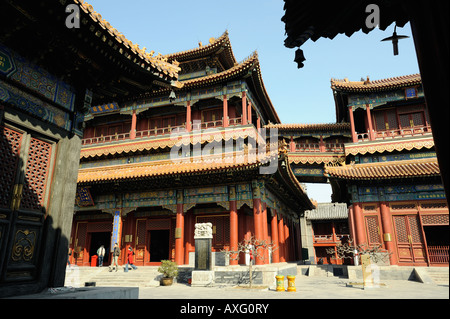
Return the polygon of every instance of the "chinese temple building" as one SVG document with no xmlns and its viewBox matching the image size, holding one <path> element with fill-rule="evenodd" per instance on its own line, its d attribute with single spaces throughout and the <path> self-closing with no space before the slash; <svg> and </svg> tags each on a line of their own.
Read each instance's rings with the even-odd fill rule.
<svg viewBox="0 0 450 319">
<path fill-rule="evenodd" d="M 262 81 L 259 61 L 256 52 L 241 62 L 235 60 L 227 31 L 217 39 L 211 38 L 208 43 L 189 50 L 163 56 L 162 60 L 179 66 L 178 81 L 174 86 L 167 85 L 159 90 L 149 91 L 129 99 L 92 106 L 86 118 L 80 158 L 77 198 L 70 245 L 74 252 L 70 261 L 80 266 L 89 265 L 101 243 L 110 249 L 116 241 L 122 249 L 121 262 L 125 262 L 124 252 L 129 247 L 135 249 L 135 265 L 158 265 L 162 260 L 169 259 L 180 265 L 193 265 L 195 255 L 194 224 L 208 222 L 213 224 L 212 248 L 218 262 L 221 249 L 237 250 L 238 242 L 253 235 L 256 239 L 274 242 L 278 248 L 264 258 L 256 258 L 256 265 L 301 259 L 300 243 L 299 214 L 314 207 L 290 167 L 286 146 L 278 141 L 277 134 L 273 137 L 265 134 L 264 125 L 280 122 Z M 229 264 L 245 263 L 240 259 Z"/>
<path fill-rule="evenodd" d="M 169 86 L 177 80 L 179 68 L 158 58 L 149 56 L 112 27 L 84 1 L 0 1 L 0 127 L 0 267 L 0 297 L 36 293 L 50 287 L 63 287 L 71 227 L 85 112 L 92 105 L 105 103 L 112 98 L 121 99 L 144 91 L 142 87 L 129 79 L 137 79 L 149 85 L 145 90 Z M 69 5 L 78 12 L 79 28 L 67 27 Z"/>
<path fill-rule="evenodd" d="M 351 127 L 351 142 L 344 144 L 346 161 L 326 166 L 324 175 L 348 191 L 349 217 L 350 232 L 356 244 L 379 245 L 390 253 L 390 264 L 395 265 L 448 265 L 449 225 L 449 212 L 436 155 L 427 106 L 425 102 L 420 74 L 409 75 L 373 81 L 368 78 L 360 81 L 338 80 L 332 79 L 331 84 L 336 103 L 337 122 L 349 122 Z"/>
</svg>

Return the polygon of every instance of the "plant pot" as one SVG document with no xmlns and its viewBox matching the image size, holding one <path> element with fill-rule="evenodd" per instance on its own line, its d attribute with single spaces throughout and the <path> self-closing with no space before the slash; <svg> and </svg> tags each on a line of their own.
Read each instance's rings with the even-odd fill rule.
<svg viewBox="0 0 450 319">
<path fill-rule="evenodd" d="M 160 284 L 163 286 L 169 286 L 173 284 L 173 278 L 168 278 L 165 277 L 161 278 Z"/>
</svg>

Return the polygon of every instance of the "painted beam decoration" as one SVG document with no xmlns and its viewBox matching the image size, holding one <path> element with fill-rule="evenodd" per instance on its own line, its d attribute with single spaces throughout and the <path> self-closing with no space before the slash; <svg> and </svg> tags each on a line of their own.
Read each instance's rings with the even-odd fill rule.
<svg viewBox="0 0 450 319">
<path fill-rule="evenodd" d="M 78 124 L 83 122 L 83 114 L 79 114 L 75 112 L 75 99 L 76 93 L 74 88 L 54 76 L 44 69 L 32 63 L 0 43 L 0 74 L 13 81 L 29 89 L 29 93 L 22 90 L 10 82 L 0 80 L 0 101 L 14 105 L 18 108 L 41 119 L 67 131 L 73 130 L 76 134 L 80 135 L 83 133 L 77 128 Z"/>
<path fill-rule="evenodd" d="M 353 111 L 359 108 L 365 109 L 367 105 L 372 109 L 390 102 L 402 101 L 407 99 L 424 97 L 423 90 L 421 86 L 417 87 L 412 87 L 404 89 L 399 89 L 392 91 L 390 91 L 367 93 L 349 94 L 348 101 L 348 105 L 352 107 Z"/>
<path fill-rule="evenodd" d="M 351 199 L 352 203 L 359 202 L 396 201 L 416 200 L 437 199 L 445 199 L 445 194 L 443 186 L 438 184 L 426 184 L 422 185 L 403 185 L 389 186 L 363 186 L 365 185 L 358 186 L 354 185 L 350 187 Z"/>
</svg>

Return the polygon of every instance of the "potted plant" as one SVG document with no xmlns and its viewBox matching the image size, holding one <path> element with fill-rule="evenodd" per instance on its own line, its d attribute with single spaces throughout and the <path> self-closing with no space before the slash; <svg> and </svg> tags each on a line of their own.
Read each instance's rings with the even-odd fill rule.
<svg viewBox="0 0 450 319">
<path fill-rule="evenodd" d="M 176 263 L 169 260 L 163 260 L 161 261 L 161 265 L 158 269 L 158 273 L 159 272 L 163 274 L 163 276 L 161 280 L 161 285 L 166 286 L 172 285 L 173 281 L 173 277 L 174 278 L 178 276 L 178 266 Z"/>
</svg>

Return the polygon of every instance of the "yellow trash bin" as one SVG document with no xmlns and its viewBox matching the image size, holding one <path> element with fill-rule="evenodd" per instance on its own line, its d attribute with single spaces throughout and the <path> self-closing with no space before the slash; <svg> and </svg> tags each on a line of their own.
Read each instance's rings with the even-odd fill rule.
<svg viewBox="0 0 450 319">
<path fill-rule="evenodd" d="M 282 291 L 286 290 L 284 288 L 284 276 L 278 275 L 276 277 L 276 291 Z"/>
<path fill-rule="evenodd" d="M 295 276 L 287 276 L 288 282 L 288 286 L 287 291 L 290 292 L 294 292 L 296 291 L 295 282 Z"/>
</svg>

